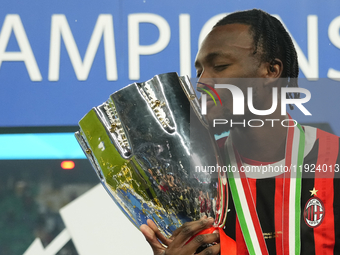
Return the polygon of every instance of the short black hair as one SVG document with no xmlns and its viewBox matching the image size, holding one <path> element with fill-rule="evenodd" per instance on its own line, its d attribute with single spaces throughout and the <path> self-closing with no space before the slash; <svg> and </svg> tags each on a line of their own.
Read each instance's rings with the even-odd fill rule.
<svg viewBox="0 0 340 255">
<path fill-rule="evenodd" d="M 275 64 L 275 57 L 281 60 L 283 64 L 283 71 L 281 77 L 287 78 L 287 87 L 298 87 L 297 79 L 299 72 L 297 54 L 294 45 L 290 36 L 282 24 L 278 19 L 263 11 L 258 9 L 253 9 L 249 10 L 231 13 L 223 18 L 215 24 L 214 28 L 220 26 L 231 24 L 244 24 L 249 25 L 252 33 L 254 46 L 253 55 L 259 53 L 258 49 L 261 48 L 261 53 L 260 57 L 261 61 L 270 63 L 271 64 Z M 299 93 L 294 93 L 294 95 L 288 92 L 287 96 L 290 98 L 299 98 Z"/>
</svg>

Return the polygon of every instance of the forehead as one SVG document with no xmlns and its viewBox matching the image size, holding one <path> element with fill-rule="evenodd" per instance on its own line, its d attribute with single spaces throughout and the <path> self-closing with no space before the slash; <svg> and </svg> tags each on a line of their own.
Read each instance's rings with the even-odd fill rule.
<svg viewBox="0 0 340 255">
<path fill-rule="evenodd" d="M 220 53 L 223 55 L 230 55 L 230 57 L 237 57 L 237 55 L 242 53 L 247 55 L 253 48 L 253 38 L 250 29 L 250 25 L 240 24 L 229 24 L 221 26 L 215 27 L 208 35 L 203 42 L 199 50 L 197 57 L 197 61 L 203 61 L 207 57 L 212 54 L 216 54 Z"/>
</svg>

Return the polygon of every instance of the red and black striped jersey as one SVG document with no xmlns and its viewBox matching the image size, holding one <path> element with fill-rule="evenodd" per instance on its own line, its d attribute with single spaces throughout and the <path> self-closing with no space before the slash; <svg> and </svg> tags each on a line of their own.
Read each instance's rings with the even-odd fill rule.
<svg viewBox="0 0 340 255">
<path fill-rule="evenodd" d="M 302 169 L 300 230 L 301 250 L 301 254 L 316 255 L 327 254 L 340 254 L 340 176 L 339 137 L 315 128 L 308 127 L 304 127 L 306 139 L 305 142 L 305 154 Z M 282 234 L 282 227 L 280 223 L 282 214 L 288 218 L 289 212 L 283 212 L 279 204 L 282 203 L 282 182 L 285 180 L 279 175 L 268 178 L 255 177 L 247 176 L 250 185 L 252 194 L 261 226 L 263 235 L 270 255 L 274 254 L 283 255 L 282 250 L 283 243 L 279 241 Z M 229 190 L 229 205 L 225 228 L 224 230 L 227 235 L 235 240 L 237 244 L 237 254 L 243 255 L 248 253 L 237 217 L 231 195 Z M 268 165 L 268 163 L 255 161 L 242 158 L 244 164 L 255 165 Z M 218 142 L 223 154 L 223 145 L 226 139 L 220 139 Z"/>
</svg>

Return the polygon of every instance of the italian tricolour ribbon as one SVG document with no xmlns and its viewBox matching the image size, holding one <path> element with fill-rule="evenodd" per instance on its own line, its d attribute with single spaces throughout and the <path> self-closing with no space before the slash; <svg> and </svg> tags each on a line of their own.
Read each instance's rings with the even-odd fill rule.
<svg viewBox="0 0 340 255">
<path fill-rule="evenodd" d="M 300 254 L 300 215 L 301 185 L 302 167 L 304 155 L 305 139 L 304 131 L 297 122 L 296 125 L 288 127 L 286 142 L 285 163 L 285 170 L 283 178 L 282 192 L 282 215 L 276 216 L 275 222 L 280 222 L 279 226 L 275 226 L 275 232 L 282 231 L 282 235 L 278 236 L 276 241 L 277 245 L 277 254 Z M 237 169 L 237 171 L 228 171 L 228 182 L 230 186 L 231 193 L 242 232 L 248 251 L 250 255 L 266 255 L 268 252 L 257 213 L 254 201 L 246 175 L 241 169 L 243 163 L 240 156 L 232 143 L 232 138 L 228 137 L 226 144 L 226 163 L 231 165 L 230 169 Z"/>
</svg>

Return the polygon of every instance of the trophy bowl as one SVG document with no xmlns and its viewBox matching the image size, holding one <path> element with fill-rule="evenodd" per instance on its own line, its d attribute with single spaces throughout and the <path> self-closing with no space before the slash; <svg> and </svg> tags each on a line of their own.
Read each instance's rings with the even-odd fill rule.
<svg viewBox="0 0 340 255">
<path fill-rule="evenodd" d="M 145 82 L 131 84 L 112 94 L 107 101 L 88 112 L 79 122 L 80 129 L 75 135 L 79 143 L 98 176 L 101 183 L 117 205 L 137 228 L 146 223 L 147 219 L 152 219 L 164 235 L 169 237 L 175 229 L 179 227 L 185 222 L 198 219 L 205 214 L 209 216 L 215 216 L 217 210 L 212 205 L 217 193 L 218 181 L 217 177 L 206 171 L 206 166 L 216 166 L 220 159 L 213 139 L 208 130 L 208 124 L 200 112 L 199 102 L 188 77 L 180 77 L 175 73 L 167 73 L 156 76 Z"/>
</svg>

